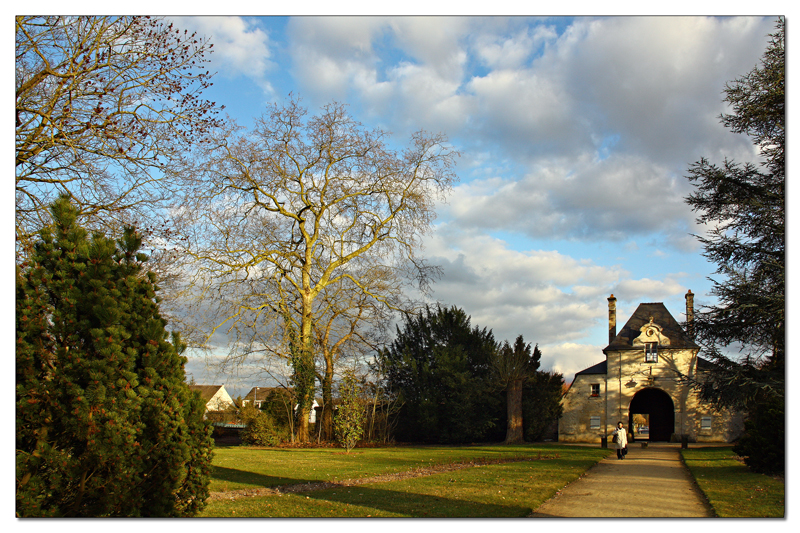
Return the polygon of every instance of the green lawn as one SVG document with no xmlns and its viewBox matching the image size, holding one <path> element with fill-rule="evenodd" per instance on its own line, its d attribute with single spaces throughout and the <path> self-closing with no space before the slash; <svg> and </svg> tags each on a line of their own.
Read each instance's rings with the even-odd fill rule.
<svg viewBox="0 0 800 533">
<path fill-rule="evenodd" d="M 233 500 L 211 501 L 201 516 L 212 517 L 523 517 L 611 452 L 593 447 L 530 444 L 515 446 L 425 447 L 365 448 L 346 454 L 340 449 L 264 449 L 237 447 L 216 449 L 211 491 L 274 486 L 315 481 L 332 481 L 411 471 L 419 468 L 480 460 L 529 459 L 525 461 L 483 465 L 421 477 L 276 496 L 258 496 Z"/>
<path fill-rule="evenodd" d="M 742 463 L 738 460 L 730 447 L 720 448 L 698 448 L 681 450 L 684 461 L 719 517 L 785 517 L 785 479 L 753 473 Z"/>
</svg>

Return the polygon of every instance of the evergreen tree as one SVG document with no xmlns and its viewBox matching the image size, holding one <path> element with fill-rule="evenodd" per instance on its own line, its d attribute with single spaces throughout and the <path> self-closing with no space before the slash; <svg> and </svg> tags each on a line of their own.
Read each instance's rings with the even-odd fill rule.
<svg viewBox="0 0 800 533">
<path fill-rule="evenodd" d="M 534 374 L 540 365 L 541 354 L 537 345 L 532 354 L 530 343 L 525 343 L 522 335 L 519 335 L 515 341 L 513 349 L 506 340 L 503 345 L 495 354 L 493 361 L 494 379 L 506 393 L 507 415 L 507 428 L 505 442 L 509 444 L 524 442 L 522 400 L 523 402 L 523 386 L 528 378 Z"/>
<path fill-rule="evenodd" d="M 159 314 L 154 275 L 142 267 L 148 256 L 138 252 L 142 239 L 130 228 L 117 243 L 97 233 L 89 239 L 87 232 L 76 224 L 77 211 L 64 196 L 52 204 L 53 227 L 42 231 L 29 261 L 16 267 L 16 506 L 17 516 L 190 516 L 202 509 L 207 496 L 213 443 L 208 425 L 203 421 L 204 401 L 185 384 L 183 345 L 176 333 L 168 340 L 164 321 Z"/>
<path fill-rule="evenodd" d="M 562 388 L 564 384 L 563 375 L 559 373 L 550 371 L 536 371 L 524 384 L 522 398 L 522 403 L 524 438 L 529 442 L 541 441 L 549 436 L 550 429 L 557 426 L 557 422 L 562 412 L 561 399 L 563 395 Z"/>
<path fill-rule="evenodd" d="M 697 339 L 705 348 L 705 355 L 715 363 L 715 368 L 700 385 L 702 397 L 721 407 L 733 407 L 747 410 L 751 418 L 747 433 L 761 432 L 777 450 L 773 453 L 758 447 L 739 450 L 746 456 L 783 456 L 784 440 L 776 437 L 783 434 L 785 393 L 785 76 L 784 19 L 779 19 L 761 63 L 748 74 L 726 85 L 725 100 L 733 107 L 733 113 L 721 116 L 722 123 L 734 132 L 749 135 L 759 150 L 762 160 L 759 164 L 734 162 L 726 159 L 720 167 L 702 159 L 690 167 L 688 179 L 695 184 L 696 190 L 686 201 L 699 213 L 698 222 L 715 226 L 709 235 L 700 239 L 704 246 L 704 255 L 718 266 L 717 272 L 724 279 L 714 282 L 713 292 L 720 304 L 702 309 L 695 317 L 694 326 Z M 737 359 L 730 358 L 723 351 L 739 349 L 744 355 Z M 783 469 L 783 461 L 770 461 L 773 469 Z M 749 438 L 746 442 L 765 442 L 758 438 Z"/>
<path fill-rule="evenodd" d="M 378 356 L 386 373 L 386 383 L 389 390 L 396 395 L 402 406 L 397 416 L 396 437 L 402 441 L 449 443 L 464 443 L 503 439 L 503 409 L 498 395 L 492 393 L 492 357 L 497 347 L 491 330 L 470 327 L 470 319 L 462 309 L 437 307 L 435 311 L 428 308 L 416 315 L 406 315 L 402 330 L 398 326 L 396 340 Z"/>
</svg>

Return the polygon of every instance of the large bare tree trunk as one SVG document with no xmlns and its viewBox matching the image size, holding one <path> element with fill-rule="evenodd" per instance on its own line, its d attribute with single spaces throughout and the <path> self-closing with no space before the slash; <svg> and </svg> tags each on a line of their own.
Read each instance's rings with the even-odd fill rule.
<svg viewBox="0 0 800 533">
<path fill-rule="evenodd" d="M 309 427 L 308 423 L 309 411 L 309 406 L 303 406 L 298 410 L 297 433 L 297 442 L 304 443 L 309 441 Z"/>
<path fill-rule="evenodd" d="M 303 348 L 301 356 L 303 360 L 300 368 L 295 367 L 296 383 L 301 384 L 298 394 L 299 407 L 298 418 L 297 438 L 300 443 L 310 442 L 309 428 L 309 416 L 314 400 L 314 392 L 313 381 L 316 376 L 314 370 L 312 350 L 312 315 L 313 297 L 309 296 L 310 290 L 306 290 L 303 299 L 301 326 L 301 337 L 300 341 Z M 308 270 L 303 270 L 303 282 L 306 287 L 310 284 Z M 307 385 L 310 378 L 312 385 Z"/>
<path fill-rule="evenodd" d="M 507 433 L 505 443 L 510 444 L 524 442 L 523 429 L 522 402 L 522 386 L 524 380 L 520 379 L 511 382 L 508 387 L 507 392 L 507 416 L 508 420 L 507 427 Z"/>
</svg>

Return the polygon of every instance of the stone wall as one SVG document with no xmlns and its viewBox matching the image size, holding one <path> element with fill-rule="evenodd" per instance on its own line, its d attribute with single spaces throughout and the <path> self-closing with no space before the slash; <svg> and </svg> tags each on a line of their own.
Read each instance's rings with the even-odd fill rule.
<svg viewBox="0 0 800 533">
<path fill-rule="evenodd" d="M 607 425 L 615 422 L 607 422 L 604 416 L 606 391 L 605 376 L 601 374 L 590 374 L 588 375 L 577 375 L 570 388 L 562 401 L 563 413 L 559 421 L 559 442 L 575 442 L 600 443 L 603 436 L 608 435 L 614 428 Z M 591 389 L 592 384 L 599 385 L 598 396 L 592 396 Z M 591 427 L 592 417 L 599 417 L 599 427 Z"/>
<path fill-rule="evenodd" d="M 697 350 L 677 350 L 663 349 L 658 353 L 658 363 L 645 362 L 644 351 L 633 349 L 607 352 L 607 374 L 578 374 L 562 402 L 563 414 L 559 422 L 559 442 L 601 443 L 602 436 L 610 435 L 619 420 L 628 428 L 631 403 L 637 393 L 646 389 L 657 389 L 667 394 L 673 400 L 674 424 L 671 439 L 679 442 L 684 434 L 690 442 L 732 442 L 742 433 L 743 424 L 741 415 L 729 412 L 715 412 L 700 402 L 690 383 L 696 376 Z M 597 395 L 593 396 L 592 384 L 597 385 L 594 391 Z"/>
</svg>

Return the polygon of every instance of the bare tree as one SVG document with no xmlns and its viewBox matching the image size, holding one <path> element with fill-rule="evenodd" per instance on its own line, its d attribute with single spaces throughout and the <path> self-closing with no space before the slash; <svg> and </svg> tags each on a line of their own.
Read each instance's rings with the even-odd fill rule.
<svg viewBox="0 0 800 533">
<path fill-rule="evenodd" d="M 308 440 L 308 413 L 313 400 L 315 373 L 315 322 L 318 333 L 326 330 L 319 322 L 351 307 L 333 307 L 333 302 L 345 302 L 344 292 L 359 294 L 376 305 L 395 307 L 410 280 L 423 287 L 436 271 L 417 255 L 421 237 L 428 231 L 435 216 L 435 200 L 449 190 L 455 177 L 451 169 L 456 152 L 447 146 L 445 136 L 417 132 L 402 153 L 389 148 L 386 131 L 368 130 L 349 116 L 344 105 L 335 103 L 325 106 L 317 116 L 310 116 L 295 98 L 274 106 L 258 120 L 252 133 L 232 125 L 219 129 L 196 160 L 196 187 L 190 191 L 182 214 L 192 221 L 186 255 L 194 260 L 192 293 L 206 304 L 212 301 L 219 327 L 235 337 L 232 356 L 246 352 L 279 355 L 291 361 L 294 386 L 299 398 L 298 440 Z"/>
<path fill-rule="evenodd" d="M 379 357 L 374 357 L 368 363 L 368 371 L 365 385 L 369 398 L 368 424 L 366 432 L 366 438 L 371 441 L 390 442 L 393 438 L 393 433 L 398 421 L 397 416 L 403 404 L 396 394 L 392 394 L 388 389 L 386 379 L 385 360 Z"/>
<path fill-rule="evenodd" d="M 313 326 L 316 354 L 320 363 L 317 368 L 317 377 L 322 389 L 322 409 L 321 418 L 317 421 L 322 439 L 329 440 L 334 439 L 332 410 L 333 404 L 333 382 L 336 369 L 343 357 L 367 359 L 381 344 L 386 342 L 385 334 L 391 319 L 389 307 L 378 302 L 369 294 L 379 292 L 385 294 L 389 293 L 390 283 L 399 281 L 388 272 L 382 273 L 388 280 L 374 272 L 363 272 L 361 282 L 370 289 L 367 292 L 360 290 L 348 280 L 343 280 L 327 288 L 319 297 L 319 312 Z M 392 303 L 391 308 L 402 307 L 402 302 Z"/>
<path fill-rule="evenodd" d="M 203 67 L 212 44 L 194 34 L 183 32 L 160 20 L 148 17 L 110 17 L 16 16 L 15 108 L 16 186 L 16 236 L 18 257 L 24 255 L 38 229 L 50 223 L 47 207 L 60 195 L 66 193 L 78 208 L 83 225 L 115 235 L 126 225 L 137 225 L 144 232 L 165 230 L 166 224 L 156 215 L 174 188 L 168 160 L 185 151 L 217 124 L 215 103 L 200 99 L 200 93 L 210 85 L 211 74 Z"/>
</svg>

